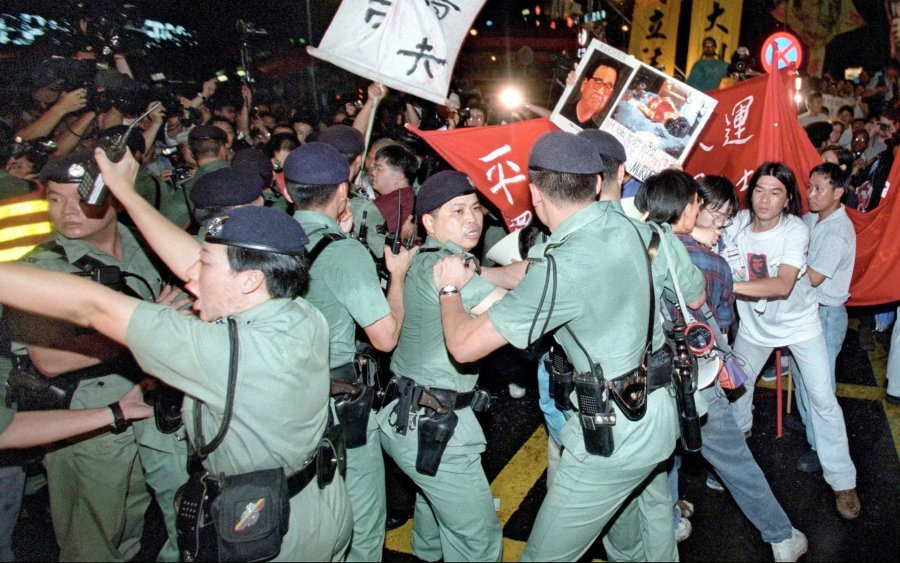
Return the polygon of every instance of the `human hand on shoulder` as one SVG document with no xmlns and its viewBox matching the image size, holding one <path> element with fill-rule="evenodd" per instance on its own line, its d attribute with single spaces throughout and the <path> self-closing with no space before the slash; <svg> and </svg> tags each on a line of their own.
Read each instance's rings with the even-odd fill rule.
<svg viewBox="0 0 900 563">
<path fill-rule="evenodd" d="M 456 254 L 446 257 L 438 261 L 433 268 L 433 278 L 436 290 L 448 285 L 452 285 L 460 289 L 475 275 L 475 266 L 474 261 L 466 261 L 465 256 L 461 254 Z"/>
</svg>

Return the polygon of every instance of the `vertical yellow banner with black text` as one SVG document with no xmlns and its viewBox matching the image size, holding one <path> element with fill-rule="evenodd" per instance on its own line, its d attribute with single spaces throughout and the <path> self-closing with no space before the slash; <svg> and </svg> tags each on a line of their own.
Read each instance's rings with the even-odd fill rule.
<svg viewBox="0 0 900 563">
<path fill-rule="evenodd" d="M 717 41 L 717 56 L 729 63 L 732 55 L 739 46 L 743 0 L 694 0 L 692 6 L 690 35 L 688 43 L 686 71 L 689 73 L 694 64 L 702 56 L 702 42 L 704 38 L 711 37 Z"/>
<path fill-rule="evenodd" d="M 678 26 L 682 0 L 636 0 L 633 14 L 631 36 L 628 52 L 641 61 L 671 75 L 674 74 Z"/>
</svg>

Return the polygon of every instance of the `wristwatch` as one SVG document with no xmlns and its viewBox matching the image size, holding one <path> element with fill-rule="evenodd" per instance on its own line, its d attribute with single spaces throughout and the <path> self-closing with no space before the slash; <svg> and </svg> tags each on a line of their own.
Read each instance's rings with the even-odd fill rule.
<svg viewBox="0 0 900 563">
<path fill-rule="evenodd" d="M 440 288 L 439 292 L 439 296 L 443 296 L 447 295 L 458 294 L 459 290 L 454 284 L 448 284 Z"/>
<path fill-rule="evenodd" d="M 113 414 L 114 420 L 112 424 L 110 425 L 113 431 L 117 433 L 123 431 L 127 427 L 128 423 L 125 418 L 124 414 L 118 402 L 114 402 L 108 405 Z"/>
</svg>

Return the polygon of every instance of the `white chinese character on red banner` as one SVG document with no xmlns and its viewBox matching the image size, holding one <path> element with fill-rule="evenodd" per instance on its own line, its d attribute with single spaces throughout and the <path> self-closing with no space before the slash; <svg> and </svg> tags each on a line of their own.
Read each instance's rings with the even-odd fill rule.
<svg viewBox="0 0 900 563">
<path fill-rule="evenodd" d="M 725 118 L 726 122 L 725 139 L 723 146 L 731 144 L 746 144 L 754 135 L 743 138 L 750 109 L 754 100 L 753 96 L 749 96 L 736 103 L 732 110 L 730 116 L 726 114 Z M 734 138 L 730 138 L 733 130 Z"/>
<path fill-rule="evenodd" d="M 521 173 L 521 167 L 512 160 L 505 160 L 505 164 L 510 168 L 515 175 L 511 177 L 507 178 L 508 172 L 504 169 L 503 162 L 499 162 L 493 165 L 486 173 L 487 180 L 491 182 L 495 181 L 494 177 L 496 176 L 496 182 L 489 190 L 494 194 L 503 191 L 510 206 L 514 203 L 508 187 L 509 185 L 527 180 L 527 177 Z M 506 144 L 483 157 L 480 157 L 479 160 L 486 163 L 493 161 L 512 151 L 510 145 Z"/>
<path fill-rule="evenodd" d="M 754 171 L 745 169 L 743 173 L 741 178 L 735 183 L 735 187 L 738 192 L 742 192 L 747 190 L 749 181 L 752 176 Z"/>
<path fill-rule="evenodd" d="M 532 219 L 532 214 L 530 210 L 526 210 L 526 211 L 511 220 L 509 224 L 510 228 L 520 229 L 528 226 Z"/>
</svg>

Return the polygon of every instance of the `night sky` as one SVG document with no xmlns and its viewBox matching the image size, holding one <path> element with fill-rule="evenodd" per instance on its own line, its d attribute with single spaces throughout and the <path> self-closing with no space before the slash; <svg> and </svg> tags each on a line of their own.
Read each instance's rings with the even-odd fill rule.
<svg viewBox="0 0 900 563">
<path fill-rule="evenodd" d="M 181 53 L 167 56 L 165 61 L 133 61 L 140 71 L 153 71 L 162 66 L 171 69 L 166 74 L 181 74 L 195 78 L 208 76 L 220 69 L 234 70 L 239 63 L 239 40 L 235 25 L 238 19 L 252 22 L 269 32 L 269 36 L 252 38 L 251 44 L 260 60 L 268 56 L 302 51 L 301 39 L 308 41 L 306 5 L 310 5 L 313 17 L 313 39 L 317 44 L 340 0 L 290 0 L 281 2 L 236 0 L 149 0 L 135 3 L 140 18 L 148 18 L 180 24 L 197 32 L 202 48 L 188 54 Z M 858 9 L 869 25 L 839 37 L 833 42 L 826 58 L 826 68 L 841 69 L 846 66 L 885 60 L 887 51 L 887 27 L 883 4 L 880 0 L 855 0 Z M 525 7 L 533 8 L 536 2 L 519 0 L 489 0 L 474 24 L 483 33 L 519 35 L 533 28 L 522 23 L 521 11 Z M 769 14 L 774 4 L 773 0 L 744 0 L 745 10 L 742 27 L 742 42 L 756 55 L 765 36 L 782 28 Z M 70 2 L 39 3 L 16 0 L 8 0 L 3 2 L 3 11 L 37 13 L 50 17 L 59 17 Z M 610 19 L 608 41 L 615 46 L 625 49 L 623 34 L 618 29 L 623 22 L 616 12 L 608 8 L 609 2 L 603 2 Z M 95 11 L 104 12 L 100 6 L 121 4 L 113 0 L 92 0 L 89 4 Z M 633 0 L 614 1 L 627 16 L 631 13 Z M 687 23 L 691 5 L 690 0 L 684 0 L 682 24 Z M 684 64 L 686 37 L 681 42 L 677 63 Z M 484 23 L 488 18 L 496 22 L 492 29 L 485 28 Z M 687 25 L 682 25 L 681 33 L 685 35 L 689 32 Z"/>
</svg>

